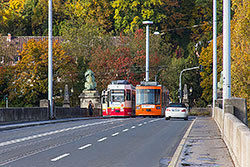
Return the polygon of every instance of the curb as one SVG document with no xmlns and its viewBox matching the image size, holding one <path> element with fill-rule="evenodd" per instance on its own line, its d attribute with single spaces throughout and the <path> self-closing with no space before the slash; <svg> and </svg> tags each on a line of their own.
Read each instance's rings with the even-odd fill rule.
<svg viewBox="0 0 250 167">
<path fill-rule="evenodd" d="M 195 118 L 187 130 L 178 146 L 168 166 L 169 167 L 176 167 L 178 161 L 182 151 L 187 138 L 190 133 L 191 130 L 197 118 Z"/>
</svg>

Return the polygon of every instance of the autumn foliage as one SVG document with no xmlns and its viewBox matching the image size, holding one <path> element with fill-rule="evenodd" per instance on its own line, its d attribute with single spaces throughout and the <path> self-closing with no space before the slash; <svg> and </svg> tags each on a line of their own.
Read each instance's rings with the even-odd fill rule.
<svg viewBox="0 0 250 167">
<path fill-rule="evenodd" d="M 14 68 L 14 75 L 10 83 L 9 90 L 10 94 L 9 97 L 11 101 L 15 99 L 21 104 L 38 104 L 40 99 L 47 98 L 48 84 L 48 40 L 38 40 L 40 41 L 33 40 L 29 40 L 26 45 L 25 43 L 23 49 L 20 53 L 21 59 Z M 64 82 L 72 81 L 75 77 L 75 64 L 73 59 L 69 56 L 65 54 L 58 42 L 53 42 L 53 54 L 54 88 L 55 92 L 58 91 L 58 87 Z"/>
<path fill-rule="evenodd" d="M 142 29 L 138 29 L 132 36 L 123 36 L 122 33 L 118 39 L 117 37 L 118 42 L 113 49 L 109 48 L 104 49 L 100 46 L 92 51 L 92 59 L 90 63 L 90 68 L 95 72 L 97 83 L 98 89 L 102 90 L 106 88 L 108 84 L 110 84 L 112 80 L 128 80 L 131 84 L 135 85 L 140 83 L 145 77 L 145 58 L 146 60 L 145 51 L 145 35 Z M 157 53 L 152 53 L 150 56 L 150 66 L 156 66 L 157 63 L 159 63 L 159 56 L 157 56 Z M 151 73 L 151 77 L 155 74 Z"/>
<path fill-rule="evenodd" d="M 234 16 L 231 22 L 231 73 L 232 96 L 236 97 L 245 98 L 247 101 L 248 115 L 249 121 L 250 119 L 250 63 L 249 65 L 250 59 L 250 31 L 248 27 L 250 26 L 250 6 L 249 1 L 245 0 L 241 1 L 237 0 L 233 0 L 232 4 L 234 12 Z M 202 80 L 201 85 L 204 89 L 203 92 L 202 97 L 208 101 L 208 102 L 212 102 L 212 57 L 213 53 L 212 46 L 212 41 L 207 48 L 203 48 L 200 59 L 200 63 L 205 67 L 205 71 L 201 72 Z M 220 35 L 217 42 L 217 53 L 218 59 L 217 65 L 218 83 L 219 81 L 219 77 L 222 70 L 222 36 Z"/>
</svg>

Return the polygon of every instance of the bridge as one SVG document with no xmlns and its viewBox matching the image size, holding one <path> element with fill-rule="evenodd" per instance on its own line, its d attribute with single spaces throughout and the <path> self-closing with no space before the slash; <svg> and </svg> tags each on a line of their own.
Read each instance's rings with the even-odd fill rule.
<svg viewBox="0 0 250 167">
<path fill-rule="evenodd" d="M 88 116 L 86 109 L 68 108 L 56 108 L 56 116 L 54 120 L 49 119 L 49 112 L 48 108 L 16 108 L 0 109 L 0 166 L 63 166 L 144 166 L 177 166 L 205 166 L 246 167 L 250 166 L 250 130 L 247 125 L 246 116 L 246 104 L 245 99 L 233 98 L 225 101 L 223 110 L 220 100 L 217 101 L 217 105 L 212 112 L 211 117 L 207 117 L 191 116 L 189 121 L 185 121 L 174 119 L 166 121 L 162 118 L 142 118 L 144 117 L 131 118 L 103 119 L 100 114 L 100 110 L 95 110 L 93 118 Z"/>
</svg>

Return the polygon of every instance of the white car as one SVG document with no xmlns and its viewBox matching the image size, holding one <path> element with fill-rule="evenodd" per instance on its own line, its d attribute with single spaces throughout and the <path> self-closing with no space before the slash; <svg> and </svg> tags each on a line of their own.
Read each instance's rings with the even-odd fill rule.
<svg viewBox="0 0 250 167">
<path fill-rule="evenodd" d="M 188 110 L 186 106 L 184 105 L 186 104 L 180 103 L 170 103 L 172 104 L 168 104 L 170 105 L 166 107 L 165 112 L 165 119 L 167 120 L 171 118 L 181 118 L 185 120 L 188 120 Z"/>
</svg>

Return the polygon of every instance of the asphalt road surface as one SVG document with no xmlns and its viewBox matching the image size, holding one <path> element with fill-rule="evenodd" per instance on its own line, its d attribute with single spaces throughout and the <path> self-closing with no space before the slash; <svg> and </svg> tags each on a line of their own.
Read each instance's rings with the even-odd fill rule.
<svg viewBox="0 0 250 167">
<path fill-rule="evenodd" d="M 11 167 L 154 167 L 165 166 L 171 159 L 179 143 L 192 121 L 172 120 L 167 121 L 162 118 L 117 118 L 113 119 L 96 119 L 58 123 L 28 127 L 10 130 L 0 131 L 0 166 Z"/>
</svg>

